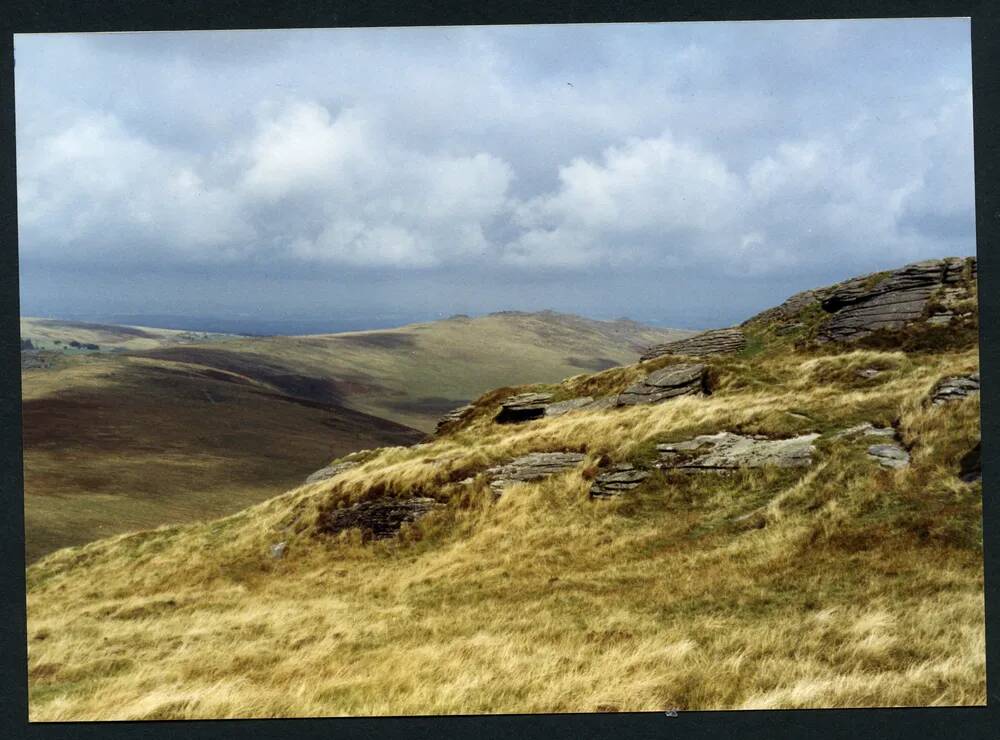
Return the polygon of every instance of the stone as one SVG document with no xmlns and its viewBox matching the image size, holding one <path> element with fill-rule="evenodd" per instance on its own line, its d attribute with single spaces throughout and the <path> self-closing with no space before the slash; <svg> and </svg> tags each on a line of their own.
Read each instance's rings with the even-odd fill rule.
<svg viewBox="0 0 1000 740">
<path fill-rule="evenodd" d="M 553 395 L 549 393 L 523 393 L 511 397 L 504 401 L 498 414 L 494 419 L 499 423 L 517 423 L 544 417 L 547 406 Z"/>
<path fill-rule="evenodd" d="M 603 499 L 616 497 L 621 495 L 625 492 L 637 488 L 646 479 L 650 476 L 650 472 L 639 468 L 630 463 L 621 463 L 613 466 L 605 471 L 601 472 L 595 477 L 589 493 L 590 497 Z"/>
<path fill-rule="evenodd" d="M 648 360 L 667 355 L 680 355 L 699 356 L 737 352 L 746 347 L 746 339 L 742 330 L 738 328 L 727 328 L 707 331 L 683 339 L 654 346 L 646 350 L 641 356 L 642 361 Z"/>
<path fill-rule="evenodd" d="M 812 464 L 812 454 L 816 451 L 813 442 L 821 435 L 812 433 L 784 439 L 772 439 L 760 436 L 754 437 L 724 431 L 713 435 L 702 435 L 682 442 L 661 444 L 656 446 L 659 457 L 657 467 L 668 469 L 697 470 L 734 470 L 739 468 L 772 466 L 783 467 L 804 467 Z"/>
<path fill-rule="evenodd" d="M 877 444 L 869 447 L 867 452 L 869 457 L 875 460 L 884 468 L 899 469 L 907 467 L 910 461 L 910 456 L 908 452 L 898 445 L 892 444 Z"/>
<path fill-rule="evenodd" d="M 593 397 L 587 396 L 549 404 L 544 408 L 544 416 L 551 417 L 563 415 L 572 411 L 585 409 L 592 406 L 595 403 Z"/>
<path fill-rule="evenodd" d="M 879 369 L 875 368 L 864 368 L 857 370 L 855 374 L 859 377 L 863 379 L 871 379 L 880 375 L 883 371 Z"/>
<path fill-rule="evenodd" d="M 311 474 L 306 478 L 305 483 L 314 483 L 330 479 L 341 473 L 356 467 L 361 463 L 353 461 L 346 461 L 344 462 L 336 463 L 320 469 Z"/>
<path fill-rule="evenodd" d="M 978 372 L 967 375 L 945 377 L 938 381 L 930 395 L 930 402 L 935 405 L 962 400 L 972 394 L 978 394 L 980 390 L 980 376 Z"/>
<path fill-rule="evenodd" d="M 791 319 L 796 317 L 806 309 L 818 303 L 819 299 L 816 293 L 812 289 L 794 294 L 783 302 L 778 308 L 778 312 L 783 319 Z"/>
<path fill-rule="evenodd" d="M 285 541 L 275 544 L 270 547 L 270 554 L 273 559 L 283 559 L 286 550 L 287 544 Z"/>
<path fill-rule="evenodd" d="M 538 452 L 519 457 L 505 464 L 488 469 L 485 474 L 491 479 L 490 487 L 498 496 L 507 487 L 517 483 L 538 481 L 549 476 L 568 471 L 579 465 L 585 458 L 585 454 L 573 452 Z"/>
<path fill-rule="evenodd" d="M 685 395 L 705 394 L 709 391 L 706 365 L 700 364 L 685 363 L 676 365 L 671 365 L 652 373 L 642 380 L 630 386 L 618 396 L 616 406 L 624 406 L 658 403 L 674 397 Z"/>
<path fill-rule="evenodd" d="M 464 420 L 471 412 L 475 410 L 475 407 L 471 405 L 463 405 L 447 413 L 437 422 L 435 434 L 440 434 L 452 428 Z"/>
<path fill-rule="evenodd" d="M 824 291 L 821 302 L 822 308 L 833 315 L 819 331 L 818 338 L 822 341 L 850 342 L 864 337 L 880 329 L 898 329 L 911 322 L 925 318 L 924 313 L 931 295 L 945 286 L 960 282 L 967 262 L 960 258 L 946 258 L 915 263 L 891 272 L 880 278 L 869 276 L 852 279 Z"/>
<path fill-rule="evenodd" d="M 975 446 L 962 457 L 959 464 L 960 465 L 959 476 L 962 481 L 970 483 L 982 480 L 981 453 L 981 442 L 977 442 Z"/>
<path fill-rule="evenodd" d="M 363 539 L 385 539 L 396 535 L 404 523 L 414 522 L 435 509 L 444 505 L 431 498 L 419 497 L 403 499 L 384 497 L 358 503 L 344 508 L 326 510 L 319 516 L 318 531 L 327 534 L 336 534 L 351 529 L 361 529 Z"/>
<path fill-rule="evenodd" d="M 877 427 L 869 422 L 867 422 L 839 431 L 830 436 L 834 439 L 856 436 L 871 436 L 890 437 L 895 438 L 897 434 L 894 428 L 888 427 Z"/>
</svg>

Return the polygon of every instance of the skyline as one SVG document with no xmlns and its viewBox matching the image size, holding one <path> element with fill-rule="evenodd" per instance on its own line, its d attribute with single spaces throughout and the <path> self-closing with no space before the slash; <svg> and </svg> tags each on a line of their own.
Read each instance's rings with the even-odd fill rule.
<svg viewBox="0 0 1000 740">
<path fill-rule="evenodd" d="M 19 220 L 22 315 L 166 314 L 263 320 L 391 315 L 403 323 L 459 313 L 549 309 L 608 319 L 622 316 L 662 326 L 705 328 L 735 323 L 797 291 L 926 258 L 975 254 L 969 25 L 963 18 L 926 20 L 822 21 L 42 35 L 15 37 Z"/>
</svg>

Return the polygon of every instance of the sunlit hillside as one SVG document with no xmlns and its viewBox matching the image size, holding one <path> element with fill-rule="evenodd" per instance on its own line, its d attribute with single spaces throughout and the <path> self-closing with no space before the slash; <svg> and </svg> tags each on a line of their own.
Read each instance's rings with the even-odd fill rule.
<svg viewBox="0 0 1000 740">
<path fill-rule="evenodd" d="M 974 271 L 967 262 L 960 277 L 923 297 L 919 315 L 900 328 L 878 328 L 853 341 L 828 340 L 836 332 L 858 331 L 853 319 L 881 301 L 895 275 L 870 276 L 766 312 L 742 326 L 746 344 L 739 352 L 691 357 L 673 353 L 555 383 L 491 390 L 429 442 L 346 456 L 330 478 L 303 486 L 226 518 L 116 537 L 53 553 L 28 569 L 30 719 L 36 720 L 126 719 L 984 704 L 985 696 L 981 482 L 969 473 L 980 431 Z M 746 448 L 797 444 L 802 454 L 742 464 L 702 455 L 713 443 L 698 435 L 737 440 Z M 647 381 L 698 366 L 701 385 L 659 402 L 621 404 Z M 533 453 L 567 453 L 564 470 L 498 487 L 497 479 Z M 387 521 L 364 520 L 371 507 L 407 505 L 421 512 L 390 537 L 375 536 Z M 501 408 L 579 400 L 568 412 L 498 424 Z M 620 470 L 645 475 L 633 488 L 592 496 Z"/>
</svg>

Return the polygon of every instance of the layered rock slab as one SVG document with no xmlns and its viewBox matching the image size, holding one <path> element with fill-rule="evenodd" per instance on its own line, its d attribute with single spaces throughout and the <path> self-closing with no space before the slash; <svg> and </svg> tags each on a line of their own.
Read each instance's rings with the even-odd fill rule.
<svg viewBox="0 0 1000 740">
<path fill-rule="evenodd" d="M 812 464 L 815 450 L 813 443 L 820 435 L 813 433 L 785 439 L 773 439 L 757 436 L 751 437 L 724 431 L 711 435 L 700 435 L 690 440 L 674 443 L 660 444 L 656 447 L 659 458 L 655 466 L 664 469 L 701 470 L 706 471 L 719 470 L 724 471 L 747 467 L 754 468 L 767 466 L 788 467 L 804 467 Z"/>
<path fill-rule="evenodd" d="M 744 333 L 738 328 L 728 328 L 706 331 L 687 338 L 650 347 L 642 354 L 640 359 L 644 361 L 667 355 L 682 355 L 699 356 L 739 352 L 746 347 L 746 339 Z"/>
<path fill-rule="evenodd" d="M 616 406 L 628 406 L 657 403 L 679 396 L 705 394 L 711 392 L 708 385 L 707 368 L 704 364 L 692 363 L 672 365 L 652 373 L 642 380 L 630 386 L 617 397 Z"/>
<path fill-rule="evenodd" d="M 573 452 L 548 452 L 546 453 L 532 453 L 515 459 L 505 464 L 488 469 L 485 474 L 490 478 L 490 487 L 497 496 L 506 488 L 517 483 L 537 481 L 550 476 L 568 471 L 579 465 L 585 458 L 585 454 Z"/>
<path fill-rule="evenodd" d="M 961 400 L 969 396 L 980 392 L 980 376 L 978 372 L 967 375 L 951 376 L 943 378 L 936 384 L 930 395 L 930 402 L 935 405 Z"/>
<path fill-rule="evenodd" d="M 414 522 L 435 509 L 444 505 L 431 498 L 415 497 L 405 499 L 381 498 L 362 502 L 340 509 L 332 509 L 323 513 L 319 518 L 318 530 L 327 534 L 336 534 L 351 529 L 360 529 L 365 539 L 386 539 L 398 533 L 404 523 Z"/>
<path fill-rule="evenodd" d="M 547 406 L 553 397 L 552 393 L 523 393 L 508 398 L 502 403 L 501 408 L 494 420 L 499 423 L 517 423 L 539 418 L 545 415 Z"/>
<path fill-rule="evenodd" d="M 630 463 L 619 463 L 598 474 L 593 481 L 589 494 L 591 498 L 603 499 L 616 497 L 636 488 L 650 476 L 650 472 L 637 467 Z"/>
<path fill-rule="evenodd" d="M 316 471 L 310 475 L 305 480 L 306 483 L 314 483 L 329 479 L 341 473 L 361 465 L 359 462 L 349 461 L 337 463 L 327 466 Z"/>
</svg>

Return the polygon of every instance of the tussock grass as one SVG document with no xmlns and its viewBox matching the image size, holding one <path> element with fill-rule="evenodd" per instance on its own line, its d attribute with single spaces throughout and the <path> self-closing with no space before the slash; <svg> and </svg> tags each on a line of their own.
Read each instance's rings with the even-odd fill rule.
<svg viewBox="0 0 1000 740">
<path fill-rule="evenodd" d="M 510 389 L 483 397 L 470 423 L 428 444 L 381 449 L 335 479 L 298 488 L 226 519 L 117 537 L 49 555 L 28 571 L 30 719 L 34 720 L 129 719 L 981 704 L 985 702 L 981 486 L 957 479 L 958 460 L 979 438 L 979 400 L 930 407 L 923 400 L 938 378 L 976 368 L 976 351 L 910 355 L 894 351 L 864 350 L 821 355 L 765 347 L 751 356 L 711 359 L 716 388 L 708 398 L 683 397 L 654 406 L 577 413 L 515 425 L 494 425 L 489 416 Z M 599 459 L 625 461 L 648 455 L 655 442 L 725 429 L 778 436 L 821 431 L 815 464 L 807 470 L 760 470 L 698 475 L 659 473 L 617 501 L 590 502 L 588 477 Z M 332 539 L 316 535 L 315 519 L 324 508 L 384 495 L 428 495 L 449 504 L 391 539 L 367 545 L 351 532 Z M 588 455 L 580 468 L 536 483 L 513 486 L 495 501 L 481 472 L 526 452 L 575 449 Z M 873 438 L 833 439 L 829 432 L 864 421 L 895 425 L 914 462 L 904 471 L 882 470 L 864 454 Z M 610 370 L 553 387 L 561 393 L 612 392 L 644 372 L 648 366 Z M 289 543 L 283 560 L 271 559 L 268 548 L 279 540 Z M 885 371 L 874 379 L 859 378 L 854 371 L 868 366 Z"/>
</svg>

